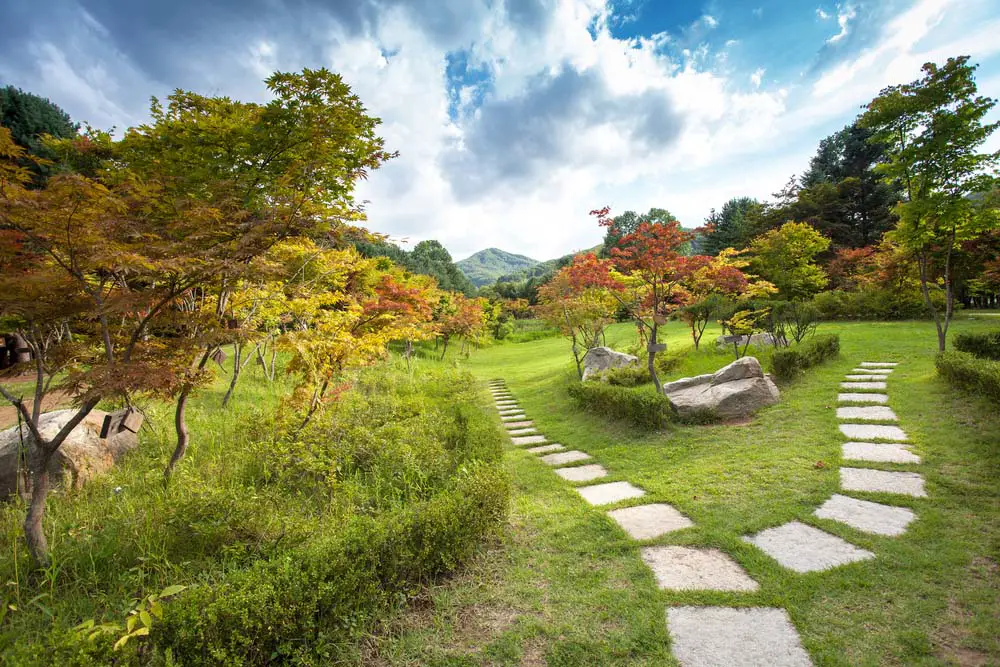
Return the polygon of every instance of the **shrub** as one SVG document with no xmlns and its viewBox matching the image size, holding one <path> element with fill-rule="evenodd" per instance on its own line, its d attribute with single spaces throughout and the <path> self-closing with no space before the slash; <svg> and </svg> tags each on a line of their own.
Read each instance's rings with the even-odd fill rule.
<svg viewBox="0 0 1000 667">
<path fill-rule="evenodd" d="M 977 357 L 994 360 L 1000 360 L 1000 330 L 978 334 L 968 333 L 957 334 L 953 339 L 953 343 L 956 350 L 969 353 Z"/>
<path fill-rule="evenodd" d="M 983 395 L 994 402 L 1000 404 L 1000 361 L 995 361 L 979 358 L 967 352 L 957 351 L 940 352 L 936 359 L 937 372 L 953 385 L 977 394 Z"/>
<path fill-rule="evenodd" d="M 823 362 L 838 355 L 840 350 L 839 335 L 817 335 L 793 348 L 781 349 L 774 350 L 772 357 L 772 369 L 775 376 L 780 380 L 787 381 L 792 379 L 807 369 Z"/>
<path fill-rule="evenodd" d="M 580 407 L 589 412 L 611 418 L 623 420 L 647 429 L 658 429 L 667 425 L 673 418 L 673 409 L 668 399 L 663 395 L 647 389 L 636 389 L 588 381 L 570 385 L 569 394 Z"/>
<path fill-rule="evenodd" d="M 653 382 L 648 370 L 645 366 L 635 365 L 616 368 L 610 368 L 600 373 L 596 379 L 611 385 L 623 387 L 634 387 Z"/>
<path fill-rule="evenodd" d="M 850 292 L 837 290 L 817 294 L 812 301 L 822 320 L 892 320 L 925 318 L 930 316 L 921 294 L 917 290 L 901 291 L 878 289 L 864 289 Z M 932 301 L 940 308 L 944 307 L 943 294 L 938 290 L 931 293 Z"/>
</svg>

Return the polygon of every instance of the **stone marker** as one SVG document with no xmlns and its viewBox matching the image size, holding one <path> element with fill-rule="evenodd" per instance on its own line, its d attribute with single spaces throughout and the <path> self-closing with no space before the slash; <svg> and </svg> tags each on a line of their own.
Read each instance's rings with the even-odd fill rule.
<svg viewBox="0 0 1000 667">
<path fill-rule="evenodd" d="M 836 413 L 837 418 L 843 420 L 857 419 L 860 420 L 885 421 L 898 421 L 898 417 L 891 408 L 884 406 L 868 406 L 864 407 L 838 407 Z"/>
<path fill-rule="evenodd" d="M 744 540 L 758 547 L 785 567 L 800 573 L 822 570 L 862 560 L 874 558 L 873 553 L 855 546 L 835 536 L 818 529 L 795 521 L 780 526 L 764 530 L 756 535 L 743 537 Z"/>
<path fill-rule="evenodd" d="M 873 374 L 877 375 L 882 374 L 890 374 L 894 372 L 894 369 L 890 368 L 855 368 L 851 369 L 851 373 L 856 373 Z"/>
<path fill-rule="evenodd" d="M 880 535 L 895 536 L 903 534 L 915 517 L 914 511 L 903 507 L 895 507 L 835 494 L 813 513 L 818 517 L 835 520 L 853 527 L 861 531 Z"/>
<path fill-rule="evenodd" d="M 626 482 L 613 482 L 578 488 L 576 490 L 590 505 L 603 505 L 643 496 L 645 491 Z"/>
<path fill-rule="evenodd" d="M 878 381 L 884 381 L 888 380 L 888 376 L 883 374 L 879 375 L 871 374 L 850 374 L 845 376 L 845 380 L 865 382 Z"/>
<path fill-rule="evenodd" d="M 897 426 L 862 424 L 848 424 L 839 424 L 839 429 L 844 435 L 853 440 L 879 440 L 906 441 L 908 438 L 905 432 Z"/>
<path fill-rule="evenodd" d="M 550 466 L 557 466 L 580 461 L 591 459 L 591 456 L 583 452 L 576 450 L 571 450 L 564 452 L 551 454 L 541 457 L 540 460 Z"/>
<path fill-rule="evenodd" d="M 526 421 L 508 421 L 504 423 L 505 429 L 511 430 L 520 428 L 524 428 L 534 426 L 533 421 L 528 420 Z"/>
<path fill-rule="evenodd" d="M 651 539 L 674 531 L 693 526 L 693 522 L 670 505 L 659 503 L 609 510 L 608 515 L 615 521 L 633 538 L 638 540 Z"/>
<path fill-rule="evenodd" d="M 529 435 L 527 436 L 515 437 L 511 438 L 512 444 L 516 446 L 538 444 L 546 443 L 547 440 L 544 435 Z"/>
<path fill-rule="evenodd" d="M 912 453 L 905 445 L 883 443 L 847 442 L 842 445 L 842 458 L 849 460 L 856 460 L 874 462 L 907 463 L 917 464 L 921 461 L 920 457 Z"/>
<path fill-rule="evenodd" d="M 592 464 L 575 467 L 555 469 L 556 474 L 568 481 L 573 482 L 585 482 L 600 478 L 607 476 L 607 470 L 600 465 L 596 464 Z"/>
<path fill-rule="evenodd" d="M 899 364 L 896 362 L 863 362 L 859 365 L 862 367 L 869 368 L 893 368 Z"/>
<path fill-rule="evenodd" d="M 841 489 L 851 491 L 881 492 L 921 497 L 927 496 L 924 486 L 924 480 L 920 474 L 909 472 L 896 472 L 857 468 L 841 467 L 840 472 Z"/>
<path fill-rule="evenodd" d="M 888 402 L 888 395 L 876 393 L 839 393 L 837 401 L 843 403 L 873 403 L 884 404 Z"/>
<path fill-rule="evenodd" d="M 667 627 L 672 641 L 671 650 L 682 667 L 811 667 L 812 664 L 786 611 L 778 608 L 682 607 L 667 608 Z"/>
<path fill-rule="evenodd" d="M 720 550 L 679 546 L 656 546 L 643 548 L 640 555 L 653 572 L 660 590 L 711 590 L 752 592 L 758 590 L 759 586 L 737 563 Z"/>
<path fill-rule="evenodd" d="M 555 443 L 551 444 L 530 448 L 525 451 L 534 454 L 542 454 L 554 452 L 561 451 L 565 449 L 561 444 Z"/>
<path fill-rule="evenodd" d="M 860 389 L 865 390 L 884 390 L 888 388 L 886 382 L 878 381 L 874 381 L 872 382 L 840 382 L 840 389 L 851 390 L 856 390 Z"/>
<path fill-rule="evenodd" d="M 530 435 L 538 432 L 536 428 L 531 427 L 529 428 L 522 428 L 509 430 L 507 434 L 513 437 Z"/>
</svg>

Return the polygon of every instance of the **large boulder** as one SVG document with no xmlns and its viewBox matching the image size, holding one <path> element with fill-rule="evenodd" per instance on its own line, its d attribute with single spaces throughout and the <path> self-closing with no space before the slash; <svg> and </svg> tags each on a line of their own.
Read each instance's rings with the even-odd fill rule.
<svg viewBox="0 0 1000 667">
<path fill-rule="evenodd" d="M 743 357 L 714 373 L 688 378 L 665 384 L 663 390 L 681 417 L 694 416 L 710 412 L 724 418 L 742 417 L 753 413 L 761 408 L 778 402 L 780 394 L 772 380 L 764 374 L 759 362 L 754 357 Z"/>
<path fill-rule="evenodd" d="M 607 347 L 596 347 L 590 349 L 585 356 L 583 362 L 584 370 L 582 379 L 585 381 L 607 369 L 624 367 L 637 364 L 638 357 L 624 353 L 618 352 Z"/>
<path fill-rule="evenodd" d="M 741 350 L 748 344 L 752 347 L 775 346 L 775 339 L 773 335 L 765 332 L 766 333 L 754 334 L 749 336 L 745 335 L 729 335 L 719 336 L 716 340 L 716 345 L 721 348 L 730 347 L 735 343 Z"/>
<path fill-rule="evenodd" d="M 122 410 L 114 413 L 93 410 L 72 431 L 57 451 L 50 465 L 50 471 L 67 487 L 78 488 L 94 477 L 107 471 L 127 452 L 138 446 L 137 432 L 142 422 L 141 416 L 135 411 Z M 20 435 L 16 426 L 0 432 L 0 498 L 9 496 L 17 491 L 19 452 L 22 438 L 30 458 L 34 448 L 34 440 L 26 426 L 22 426 Z M 49 412 L 42 415 L 39 421 L 39 431 L 44 439 L 50 438 L 57 434 L 76 412 L 75 408 Z"/>
</svg>

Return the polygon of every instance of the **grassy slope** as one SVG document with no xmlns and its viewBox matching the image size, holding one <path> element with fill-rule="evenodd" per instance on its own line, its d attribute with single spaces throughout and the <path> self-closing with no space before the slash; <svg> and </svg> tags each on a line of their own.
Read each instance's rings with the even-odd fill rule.
<svg viewBox="0 0 1000 667">
<path fill-rule="evenodd" d="M 669 502 L 694 520 L 696 527 L 649 542 L 720 547 L 734 557 L 762 586 L 755 594 L 660 592 L 639 557 L 639 547 L 597 509 L 588 507 L 569 486 L 528 453 L 511 449 L 509 464 L 516 486 L 512 527 L 506 549 L 489 553 L 461 578 L 438 588 L 370 647 L 371 662 L 399 665 L 549 664 L 554 665 L 672 665 L 663 611 L 670 604 L 778 605 L 787 608 L 815 662 L 821 665 L 877 665 L 1000 664 L 1000 419 L 994 406 L 955 391 L 934 376 L 934 327 L 926 322 L 828 324 L 821 331 L 841 333 L 843 355 L 783 389 L 782 401 L 745 426 L 683 427 L 651 435 L 574 410 L 563 387 L 572 373 L 567 343 L 556 338 L 483 350 L 464 363 L 484 379 L 503 376 L 531 418 L 554 441 L 586 451 L 612 472 L 606 481 L 628 480 L 648 490 L 644 500 Z M 890 402 L 925 462 L 917 468 L 927 478 L 928 499 L 851 494 L 914 508 L 919 518 L 902 538 L 876 537 L 812 516 L 813 510 L 838 489 L 839 435 L 835 414 L 837 383 L 857 362 L 868 360 L 902 361 L 890 381 Z M 878 554 L 875 560 L 802 576 L 785 570 L 739 537 L 794 519 L 818 526 Z M 713 355 L 698 355 L 675 375 L 709 371 L 727 361 Z M 955 332 L 996 326 L 996 318 L 956 321 Z M 672 350 L 690 343 L 680 325 L 670 325 L 667 335 Z M 633 335 L 630 326 L 615 327 L 608 342 L 622 344 Z M 909 466 L 861 464 L 888 469 L 913 469 Z"/>
</svg>

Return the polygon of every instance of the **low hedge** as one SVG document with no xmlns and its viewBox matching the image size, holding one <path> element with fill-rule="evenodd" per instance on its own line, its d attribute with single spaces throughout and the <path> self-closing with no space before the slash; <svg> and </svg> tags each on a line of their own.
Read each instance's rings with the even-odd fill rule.
<svg viewBox="0 0 1000 667">
<path fill-rule="evenodd" d="M 636 389 L 593 381 L 570 384 L 569 393 L 573 400 L 583 409 L 589 412 L 611 418 L 624 420 L 641 427 L 649 429 L 664 428 L 674 417 L 672 406 L 666 396 L 656 393 L 647 388 Z"/>
<path fill-rule="evenodd" d="M 962 351 L 984 359 L 1000 360 L 1000 330 L 976 334 L 972 333 L 964 333 L 954 336 L 953 340 L 953 344 L 956 350 Z"/>
<path fill-rule="evenodd" d="M 794 347 L 774 350 L 772 357 L 772 369 L 775 376 L 779 379 L 785 381 L 791 380 L 806 370 L 838 355 L 840 350 L 839 335 L 816 335 Z"/>
<path fill-rule="evenodd" d="M 953 385 L 977 394 L 983 395 L 994 402 L 1000 404 L 1000 361 L 996 361 L 979 358 L 967 352 L 954 350 L 939 353 L 936 359 L 937 372 Z"/>
</svg>

